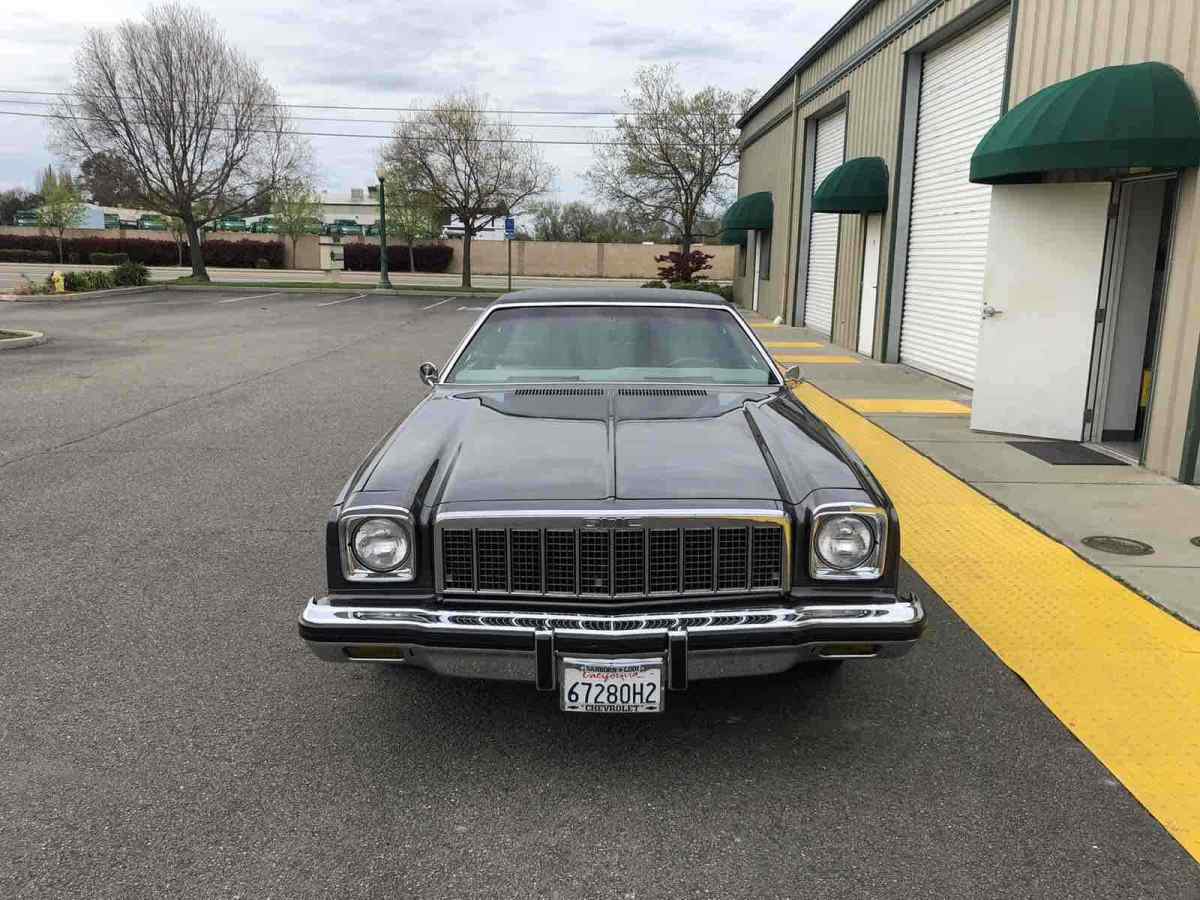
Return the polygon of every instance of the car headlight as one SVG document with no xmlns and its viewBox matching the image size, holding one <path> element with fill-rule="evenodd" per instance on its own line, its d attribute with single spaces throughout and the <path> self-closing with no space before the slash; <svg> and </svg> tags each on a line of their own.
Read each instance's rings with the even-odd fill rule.
<svg viewBox="0 0 1200 900">
<path fill-rule="evenodd" d="M 831 567 L 840 570 L 849 570 L 858 567 L 870 557 L 875 540 L 873 530 L 864 519 L 854 515 L 838 515 L 824 518 L 817 529 L 815 542 L 817 555 Z"/>
<path fill-rule="evenodd" d="M 882 574 L 887 528 L 887 516 L 885 511 L 877 507 L 855 504 L 831 504 L 815 511 L 813 515 L 810 548 L 810 572 L 814 578 L 836 580 L 860 580 L 877 578 Z"/>
<path fill-rule="evenodd" d="M 411 515 L 405 510 L 395 507 L 376 506 L 350 510 L 339 519 L 338 526 L 343 576 L 350 581 L 412 581 L 415 576 L 414 524 Z"/>
<path fill-rule="evenodd" d="M 355 558 L 364 566 L 376 572 L 387 572 L 397 568 L 407 559 L 411 543 L 403 526 L 393 520 L 380 518 L 371 518 L 361 521 L 354 530 L 352 541 L 352 547 Z"/>
</svg>

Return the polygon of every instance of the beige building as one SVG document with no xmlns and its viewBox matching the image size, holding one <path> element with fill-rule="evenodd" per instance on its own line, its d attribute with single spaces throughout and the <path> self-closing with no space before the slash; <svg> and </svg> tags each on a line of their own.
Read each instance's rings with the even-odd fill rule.
<svg viewBox="0 0 1200 900">
<path fill-rule="evenodd" d="M 1200 206 L 1196 167 L 1200 162 L 1200 118 L 1194 94 L 1200 82 L 1200 4 L 1192 0 L 859 0 L 740 120 L 742 152 L 738 203 L 727 212 L 725 240 L 739 246 L 734 281 L 739 302 L 786 322 L 806 325 L 867 356 L 911 366 L 974 390 L 972 428 L 1088 443 L 1186 482 L 1200 483 Z"/>
</svg>

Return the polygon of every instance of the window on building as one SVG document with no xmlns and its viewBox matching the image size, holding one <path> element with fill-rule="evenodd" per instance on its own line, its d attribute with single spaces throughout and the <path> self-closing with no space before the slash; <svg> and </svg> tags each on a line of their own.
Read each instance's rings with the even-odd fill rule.
<svg viewBox="0 0 1200 900">
<path fill-rule="evenodd" d="M 769 280 L 770 276 L 771 244 L 771 231 L 759 232 L 760 274 L 761 280 Z"/>
<path fill-rule="evenodd" d="M 745 244 L 736 244 L 737 268 L 737 275 L 744 278 L 746 274 L 748 249 Z"/>
</svg>

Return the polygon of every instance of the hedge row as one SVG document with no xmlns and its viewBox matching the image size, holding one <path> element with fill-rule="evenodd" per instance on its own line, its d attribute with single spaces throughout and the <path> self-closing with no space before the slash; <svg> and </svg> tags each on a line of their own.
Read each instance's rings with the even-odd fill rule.
<svg viewBox="0 0 1200 900">
<path fill-rule="evenodd" d="M 452 247 L 441 245 L 417 245 L 412 248 L 416 271 L 423 272 L 445 272 L 449 266 L 453 252 Z M 380 259 L 378 245 L 371 243 L 347 243 L 343 245 L 345 268 L 349 270 L 364 271 L 378 271 Z M 388 246 L 388 264 L 390 272 L 410 272 L 408 246 Z"/>
<path fill-rule="evenodd" d="M 93 254 L 125 255 L 129 260 L 152 266 L 178 265 L 179 251 L 174 240 L 156 240 L 88 237 L 63 239 L 63 251 L 66 262 L 76 264 L 90 260 Z M 280 268 L 284 267 L 284 248 L 281 242 L 263 242 L 245 239 L 239 240 L 209 239 L 202 244 L 206 264 L 217 267 L 241 267 L 252 268 L 260 265 L 259 260 L 265 260 L 268 268 Z M 58 262 L 57 242 L 50 236 L 0 235 L 0 261 L 33 261 Z M 51 254 L 49 258 L 7 259 L 3 252 L 7 250 L 29 253 Z M 183 255 L 184 265 L 189 263 L 186 247 Z"/>
<path fill-rule="evenodd" d="M 49 263 L 57 260 L 54 251 L 44 250 L 37 250 L 15 249 L 0 249 L 0 262 L 44 262 Z"/>
</svg>

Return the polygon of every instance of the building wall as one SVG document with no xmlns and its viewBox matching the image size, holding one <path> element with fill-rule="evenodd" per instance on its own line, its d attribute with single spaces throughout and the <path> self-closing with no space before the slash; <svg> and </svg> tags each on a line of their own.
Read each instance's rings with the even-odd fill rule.
<svg viewBox="0 0 1200 900">
<path fill-rule="evenodd" d="M 1182 72 L 1194 92 L 1200 93 L 1200 4 L 1192 0 L 1021 0 L 1010 84 L 1012 103 L 1016 103 L 1045 86 L 1102 66 L 1155 60 L 1172 65 Z M 1200 332 L 1200 194 L 1195 167 L 1180 178 L 1173 249 L 1165 298 L 1146 449 L 1146 466 L 1179 478 L 1189 410 L 1194 389 Z"/>
<path fill-rule="evenodd" d="M 781 97 L 775 99 L 756 120 L 759 129 L 781 112 L 789 116 L 776 124 L 758 139 L 742 150 L 739 168 L 739 197 L 761 191 L 770 191 L 773 201 L 773 224 L 771 232 L 769 278 L 761 281 L 759 288 L 759 312 L 770 318 L 784 315 L 789 277 L 787 272 L 789 247 L 787 241 L 775 239 L 786 233 L 789 212 L 787 203 L 791 176 L 790 164 L 793 136 L 793 123 L 790 114 L 792 92 L 789 88 Z M 751 304 L 754 272 L 753 259 L 747 259 L 744 275 L 738 275 L 735 268 L 736 258 L 731 258 L 731 270 L 736 296 L 745 307 Z"/>
<path fill-rule="evenodd" d="M 760 293 L 760 308 L 769 315 L 777 308 L 789 319 L 797 288 L 795 283 L 803 216 L 805 137 L 806 123 L 842 99 L 848 106 L 846 158 L 880 155 L 887 163 L 893 192 L 897 175 L 906 51 L 935 44 L 980 11 L 996 5 L 986 0 L 946 0 L 936 3 L 871 54 L 824 87 L 820 83 L 920 4 L 911 0 L 882 0 L 816 58 L 744 125 L 739 195 L 770 189 L 775 205 L 772 273 L 788 271 L 788 284 L 776 283 Z M 1157 60 L 1179 68 L 1195 92 L 1200 92 L 1200 5 L 1193 0 L 1017 0 L 1008 101 L 1010 107 L 1043 87 L 1101 66 Z M 1185 439 L 1197 378 L 1197 357 L 1200 345 L 1200 189 L 1195 168 L 1180 177 L 1172 260 L 1167 284 L 1146 451 L 1147 467 L 1186 480 L 1196 480 L 1200 472 L 1181 472 Z M 857 340 L 863 237 L 862 216 L 842 216 L 832 340 L 852 348 Z M 882 354 L 895 213 L 893 194 L 884 218 L 876 326 L 876 356 Z M 764 125 L 792 106 L 793 91 L 800 101 L 793 115 L 763 134 Z M 749 303 L 748 279 L 737 278 L 734 285 L 740 303 Z M 790 135 L 794 127 L 799 136 L 793 153 Z"/>
<path fill-rule="evenodd" d="M 862 156 L 880 156 L 889 170 L 889 191 L 895 190 L 906 51 L 949 28 L 966 12 L 996 6 L 991 0 L 944 0 L 868 57 L 814 94 L 812 88 L 870 43 L 914 6 L 912 0 L 883 0 L 800 75 L 799 104 L 794 125 L 799 133 L 792 156 L 791 120 L 776 126 L 766 137 L 753 141 L 753 135 L 780 110 L 791 106 L 792 90 L 785 90 L 743 127 L 743 133 L 752 143 L 744 147 L 739 179 L 739 196 L 757 190 L 772 190 L 775 209 L 772 272 L 787 276 L 770 287 L 771 304 L 789 321 L 796 294 L 798 244 L 801 236 L 806 185 L 803 178 L 806 124 L 843 98 L 847 108 L 846 159 Z M 857 345 L 864 231 L 862 215 L 842 215 L 840 230 L 832 341 L 851 348 Z M 890 250 L 894 212 L 891 195 L 884 217 L 876 315 L 876 355 L 883 353 L 883 321 L 887 310 L 886 289 L 891 267 Z M 734 281 L 739 304 L 749 305 L 748 278 Z M 760 309 L 771 316 L 770 310 L 763 309 L 764 293 L 760 288 Z"/>
</svg>

